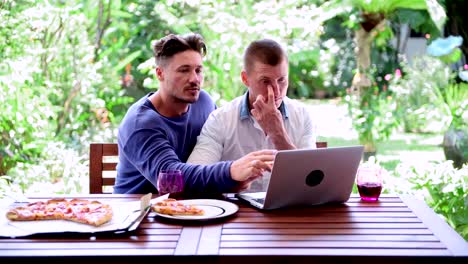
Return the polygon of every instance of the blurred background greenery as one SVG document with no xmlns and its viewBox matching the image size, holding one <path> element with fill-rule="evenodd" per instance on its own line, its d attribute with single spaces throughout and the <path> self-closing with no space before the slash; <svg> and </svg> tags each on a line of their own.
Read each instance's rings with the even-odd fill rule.
<svg viewBox="0 0 468 264">
<path fill-rule="evenodd" d="M 117 128 L 129 105 L 145 94 L 158 89 L 158 83 L 155 79 L 151 42 L 170 33 L 181 34 L 195 32 L 202 34 L 209 46 L 205 62 L 205 88 L 220 106 L 246 91 L 239 78 L 242 53 L 248 43 L 259 38 L 274 38 L 286 47 L 290 60 L 290 83 L 288 95 L 308 103 L 318 104 L 329 99 L 346 109 L 356 136 L 352 139 L 321 135 L 333 146 L 372 143 L 373 153 L 391 175 L 386 191 L 394 193 L 403 192 L 393 180 L 405 180 L 411 193 L 422 191 L 422 197 L 466 238 L 468 234 L 468 211 L 466 158 L 468 154 L 466 130 L 467 88 L 463 73 L 468 70 L 465 59 L 468 51 L 467 33 L 468 23 L 462 12 L 468 8 L 465 0 L 396 0 L 390 1 L 338 0 L 334 1 L 312 0 L 281 1 L 157 0 L 0 0 L 0 195 L 10 191 L 28 193 L 88 193 L 88 155 L 90 142 L 115 142 Z M 462 158 L 457 167 L 448 166 L 442 153 L 442 142 L 428 145 L 420 142 L 428 138 L 441 138 L 449 130 L 455 135 L 463 135 L 453 140 L 452 149 L 461 150 Z M 423 171 L 410 163 L 419 157 L 410 151 L 422 149 L 438 153 L 435 160 L 427 161 Z M 355 50 L 364 50 L 358 36 L 364 28 L 369 52 L 367 69 L 360 67 L 360 54 Z M 414 36 L 423 41 L 422 52 L 409 58 L 408 48 Z M 435 40 L 448 35 L 460 36 L 463 40 L 437 46 Z M 369 79 L 368 88 L 356 94 L 356 80 L 365 80 L 364 76 Z M 431 43 L 448 53 L 430 54 L 423 51 Z M 450 179 L 433 183 L 441 174 Z M 414 174 L 403 169 L 412 167 Z"/>
</svg>

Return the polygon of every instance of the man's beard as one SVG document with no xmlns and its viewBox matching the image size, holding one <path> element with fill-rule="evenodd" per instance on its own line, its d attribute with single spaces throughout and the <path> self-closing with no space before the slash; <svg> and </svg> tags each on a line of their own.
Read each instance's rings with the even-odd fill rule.
<svg viewBox="0 0 468 264">
<path fill-rule="evenodd" d="M 174 97 L 177 102 L 183 103 L 187 103 L 191 104 L 197 102 L 199 98 L 200 90 L 198 90 L 198 92 L 196 96 L 188 96 L 178 95 L 174 94 Z"/>
<path fill-rule="evenodd" d="M 197 101 L 199 96 L 195 97 L 188 98 L 184 98 L 180 96 L 175 96 L 176 101 L 180 102 L 181 103 L 187 103 L 191 104 L 196 102 Z"/>
</svg>

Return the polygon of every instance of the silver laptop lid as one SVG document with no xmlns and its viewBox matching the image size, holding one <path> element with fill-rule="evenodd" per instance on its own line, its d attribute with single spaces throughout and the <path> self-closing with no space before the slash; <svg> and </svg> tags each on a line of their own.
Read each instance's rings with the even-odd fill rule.
<svg viewBox="0 0 468 264">
<path fill-rule="evenodd" d="M 272 209 L 289 206 L 300 205 L 315 205 L 333 202 L 344 202 L 349 199 L 355 179 L 357 170 L 363 153 L 363 146 L 351 146 L 349 147 L 336 147 L 279 151 L 276 156 L 266 194 L 263 209 Z"/>
</svg>

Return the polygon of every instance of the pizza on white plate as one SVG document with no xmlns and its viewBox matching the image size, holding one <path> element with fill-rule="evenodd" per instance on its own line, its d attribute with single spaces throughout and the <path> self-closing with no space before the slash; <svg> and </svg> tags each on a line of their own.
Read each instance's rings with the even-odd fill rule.
<svg viewBox="0 0 468 264">
<path fill-rule="evenodd" d="M 187 205 L 182 202 L 172 198 L 168 198 L 158 202 L 151 206 L 151 207 L 153 211 L 161 214 L 174 215 L 204 215 L 204 210 L 193 205 Z"/>
</svg>

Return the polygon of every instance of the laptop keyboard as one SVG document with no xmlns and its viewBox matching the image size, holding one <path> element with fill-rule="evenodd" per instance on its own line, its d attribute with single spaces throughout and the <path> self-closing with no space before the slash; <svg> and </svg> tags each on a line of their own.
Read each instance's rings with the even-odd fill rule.
<svg viewBox="0 0 468 264">
<path fill-rule="evenodd" d="M 265 200 L 264 198 L 254 198 L 253 200 L 261 204 L 264 204 Z"/>
</svg>

